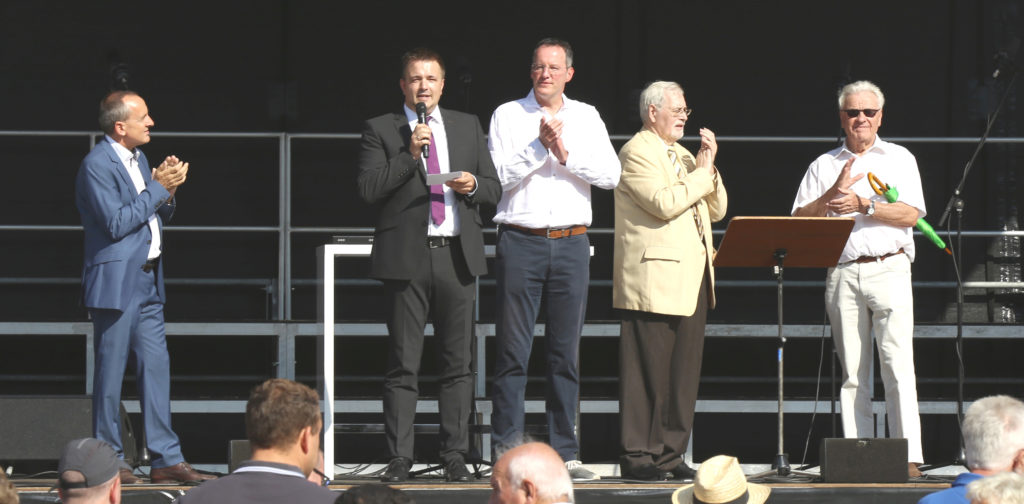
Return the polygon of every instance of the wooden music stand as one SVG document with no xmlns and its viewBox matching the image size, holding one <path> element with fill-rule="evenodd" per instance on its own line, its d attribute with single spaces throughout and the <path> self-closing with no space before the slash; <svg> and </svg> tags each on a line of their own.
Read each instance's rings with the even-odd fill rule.
<svg viewBox="0 0 1024 504">
<path fill-rule="evenodd" d="M 844 248 L 854 224 L 855 218 L 805 217 L 735 217 L 730 221 L 714 261 L 714 267 L 772 267 L 777 280 L 777 306 L 779 343 L 777 356 L 778 368 L 778 452 L 772 465 L 779 477 L 790 475 L 790 466 L 784 449 L 783 424 L 784 345 L 786 340 L 783 331 L 783 274 L 784 264 L 791 267 L 820 268 L 835 266 Z"/>
</svg>

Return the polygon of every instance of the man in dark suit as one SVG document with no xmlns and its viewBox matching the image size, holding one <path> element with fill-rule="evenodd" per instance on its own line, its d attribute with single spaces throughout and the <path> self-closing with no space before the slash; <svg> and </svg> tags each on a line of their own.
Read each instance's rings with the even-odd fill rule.
<svg viewBox="0 0 1024 504">
<path fill-rule="evenodd" d="M 440 364 L 440 454 L 448 481 L 472 481 L 463 459 L 468 449 L 468 422 L 472 397 L 471 367 L 471 339 L 473 319 L 474 278 L 486 272 L 479 204 L 495 205 L 502 191 L 477 117 L 437 107 L 444 85 L 444 64 L 439 54 L 427 49 L 415 49 L 403 55 L 400 85 L 405 98 L 403 110 L 369 119 L 362 134 L 358 184 L 362 199 L 380 205 L 371 258 L 371 276 L 384 282 L 392 306 L 388 317 L 389 345 L 383 404 L 387 446 L 392 459 L 381 479 L 387 483 L 407 480 L 413 457 L 413 424 L 418 393 L 417 377 L 422 353 L 426 318 L 432 316 Z M 459 175 L 441 185 L 426 185 L 427 173 Z M 416 110 L 419 103 L 424 105 L 426 118 L 420 123 Z"/>
<path fill-rule="evenodd" d="M 109 443 L 123 460 L 119 410 L 123 376 L 130 352 L 134 357 L 148 450 L 151 455 L 151 480 L 155 483 L 203 480 L 213 478 L 196 472 L 184 460 L 177 435 L 171 429 L 169 360 L 165 337 L 163 307 L 165 300 L 162 257 L 162 225 L 171 218 L 175 208 L 174 193 L 186 179 L 188 164 L 170 155 L 156 168 L 151 169 L 147 159 L 138 147 L 150 141 L 149 130 L 154 124 L 144 100 L 132 91 L 118 91 L 108 95 L 100 102 L 99 123 L 106 135 L 82 161 L 76 179 L 76 203 L 84 229 L 83 301 L 93 321 L 95 362 L 93 405 L 94 437 Z M 134 483 L 139 481 L 122 461 L 121 483 Z"/>
</svg>

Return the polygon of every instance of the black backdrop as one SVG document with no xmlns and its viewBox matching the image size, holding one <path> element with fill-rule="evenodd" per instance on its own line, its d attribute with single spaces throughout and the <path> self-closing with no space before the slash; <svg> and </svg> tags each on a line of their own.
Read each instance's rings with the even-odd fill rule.
<svg viewBox="0 0 1024 504">
<path fill-rule="evenodd" d="M 286 1 L 75 2 L 8 0 L 0 6 L 0 130 L 95 130 L 96 105 L 117 73 L 147 99 L 157 131 L 219 132 L 358 133 L 364 119 L 400 107 L 398 57 L 417 44 L 437 49 L 449 66 L 442 106 L 476 113 L 485 127 L 495 106 L 529 91 L 528 67 L 533 44 L 545 35 L 565 38 L 574 44 L 576 74 L 566 93 L 597 106 L 612 134 L 629 135 L 638 129 L 637 95 L 647 82 L 657 79 L 680 81 L 695 112 L 689 130 L 709 126 L 722 138 L 719 162 L 730 193 L 729 215 L 786 215 L 805 166 L 832 143 L 739 142 L 729 136 L 837 136 L 835 92 L 843 83 L 859 79 L 875 80 L 887 95 L 883 137 L 978 136 L 1005 82 L 992 80 L 993 55 L 1022 34 L 1021 1 L 917 0 L 901 2 L 593 1 L 453 2 L 449 3 Z M 277 140 L 160 137 L 145 148 L 151 160 L 173 152 L 193 163 L 189 181 L 180 193 L 175 225 L 273 226 L 278 223 Z M 0 225 L 79 223 L 73 203 L 73 175 L 88 146 L 82 138 L 0 136 Z M 292 226 L 373 226 L 373 218 L 353 191 L 357 141 L 294 140 Z M 263 233 L 219 234 L 173 231 L 168 238 L 168 278 L 274 278 L 277 264 L 276 238 Z M 993 144 L 985 150 L 967 186 L 966 230 L 1014 229 L 1019 216 L 1020 144 Z M 0 278 L 76 278 L 81 264 L 80 233 L 0 230 Z M 169 287 L 169 321 L 267 319 L 266 297 L 259 289 L 175 284 Z M 84 320 L 74 283 L 0 283 L 0 321 Z M 973 148 L 970 144 L 906 143 L 919 158 L 930 219 L 934 225 Z M 774 324 L 775 298 L 768 290 L 722 289 L 712 322 Z M 0 369 L 16 374 L 38 365 L 75 370 L 81 355 L 54 356 L 30 338 L 8 338 Z M 760 390 L 740 392 L 770 397 L 773 361 L 737 355 L 733 346 L 709 344 L 706 368 L 728 374 L 753 373 L 769 379 Z M 973 240 L 965 259 L 970 279 L 995 279 L 1003 265 L 1020 272 L 1020 253 L 1000 254 L 995 240 Z M 232 343 L 183 338 L 170 343 L 176 373 L 188 374 L 205 353 L 220 362 L 238 350 Z M 1020 319 L 1020 293 L 991 296 L 972 294 L 968 315 L 972 322 L 1006 322 Z M 787 293 L 787 322 L 820 324 L 823 310 L 820 289 L 790 289 Z M 952 296 L 949 290 L 917 289 L 916 313 L 920 323 L 950 322 Z M 947 258 L 920 240 L 914 279 L 948 282 L 954 278 Z M 948 344 L 918 348 L 919 375 L 952 376 Z M 1017 85 L 992 135 L 1021 137 L 1023 85 Z M 313 279 L 312 251 L 327 235 L 297 236 L 293 266 L 296 279 Z M 382 320 L 373 292 L 360 292 L 341 309 L 345 318 Z M 585 364 L 614 374 L 614 341 L 595 343 Z M 610 279 L 610 239 L 595 234 L 594 280 Z M 587 318 L 611 321 L 610 288 L 596 286 L 592 293 Z M 236 373 L 258 377 L 268 370 L 244 361 L 274 350 L 255 342 L 234 364 Z M 313 319 L 316 313 L 312 288 L 298 286 L 292 318 Z M 176 397 L 243 394 L 246 387 L 217 392 L 187 381 L 174 383 Z M 611 193 L 596 190 L 595 227 L 612 227 Z M 719 279 L 772 279 L 767 271 L 721 270 Z M 977 360 L 995 363 L 1006 351 L 972 348 Z M 816 373 L 817 344 L 805 348 L 805 375 Z M 949 387 L 933 389 L 922 379 L 922 396 L 949 397 Z M 821 271 L 789 271 L 788 279 L 821 279 Z M 11 392 L 51 390 L 56 386 L 18 383 Z M 701 388 L 704 395 L 735 394 L 712 383 Z M 482 315 L 490 321 L 490 293 L 482 290 Z M 771 342 L 746 341 L 746 347 L 771 352 Z M 722 442 L 741 451 L 748 440 L 737 436 Z M 368 341 L 363 356 L 381 351 Z M 935 439 L 948 430 L 925 430 Z M 237 421 L 223 430 L 237 433 Z"/>
</svg>

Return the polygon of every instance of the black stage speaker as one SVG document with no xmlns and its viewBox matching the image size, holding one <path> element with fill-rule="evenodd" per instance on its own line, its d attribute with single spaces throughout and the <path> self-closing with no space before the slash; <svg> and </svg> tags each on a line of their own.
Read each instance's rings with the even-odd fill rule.
<svg viewBox="0 0 1024 504">
<path fill-rule="evenodd" d="M 70 440 L 92 436 L 92 398 L 88 396 L 0 396 L 0 460 L 59 460 L 65 444 Z M 138 465 L 137 446 L 132 427 L 123 404 L 121 408 L 121 430 L 125 461 L 134 467 Z"/>
<path fill-rule="evenodd" d="M 822 479 L 828 483 L 905 483 L 908 479 L 908 445 L 906 439 L 872 438 L 851 439 L 837 438 L 823 439 L 820 450 L 820 466 Z"/>
</svg>

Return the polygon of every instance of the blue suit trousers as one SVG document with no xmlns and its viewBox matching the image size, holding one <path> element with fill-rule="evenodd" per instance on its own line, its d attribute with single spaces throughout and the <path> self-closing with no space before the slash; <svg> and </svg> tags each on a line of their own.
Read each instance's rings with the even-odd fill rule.
<svg viewBox="0 0 1024 504">
<path fill-rule="evenodd" d="M 94 327 L 95 369 L 93 399 L 93 416 L 94 436 L 114 447 L 119 456 L 123 458 L 123 447 L 121 441 L 119 409 L 123 378 L 130 353 L 134 362 L 148 449 L 150 453 L 152 468 L 172 466 L 184 461 L 178 437 L 171 429 L 169 357 L 166 344 L 163 307 L 157 292 L 155 271 L 146 272 L 140 269 L 133 274 L 137 283 L 127 310 L 90 309 Z"/>
</svg>

